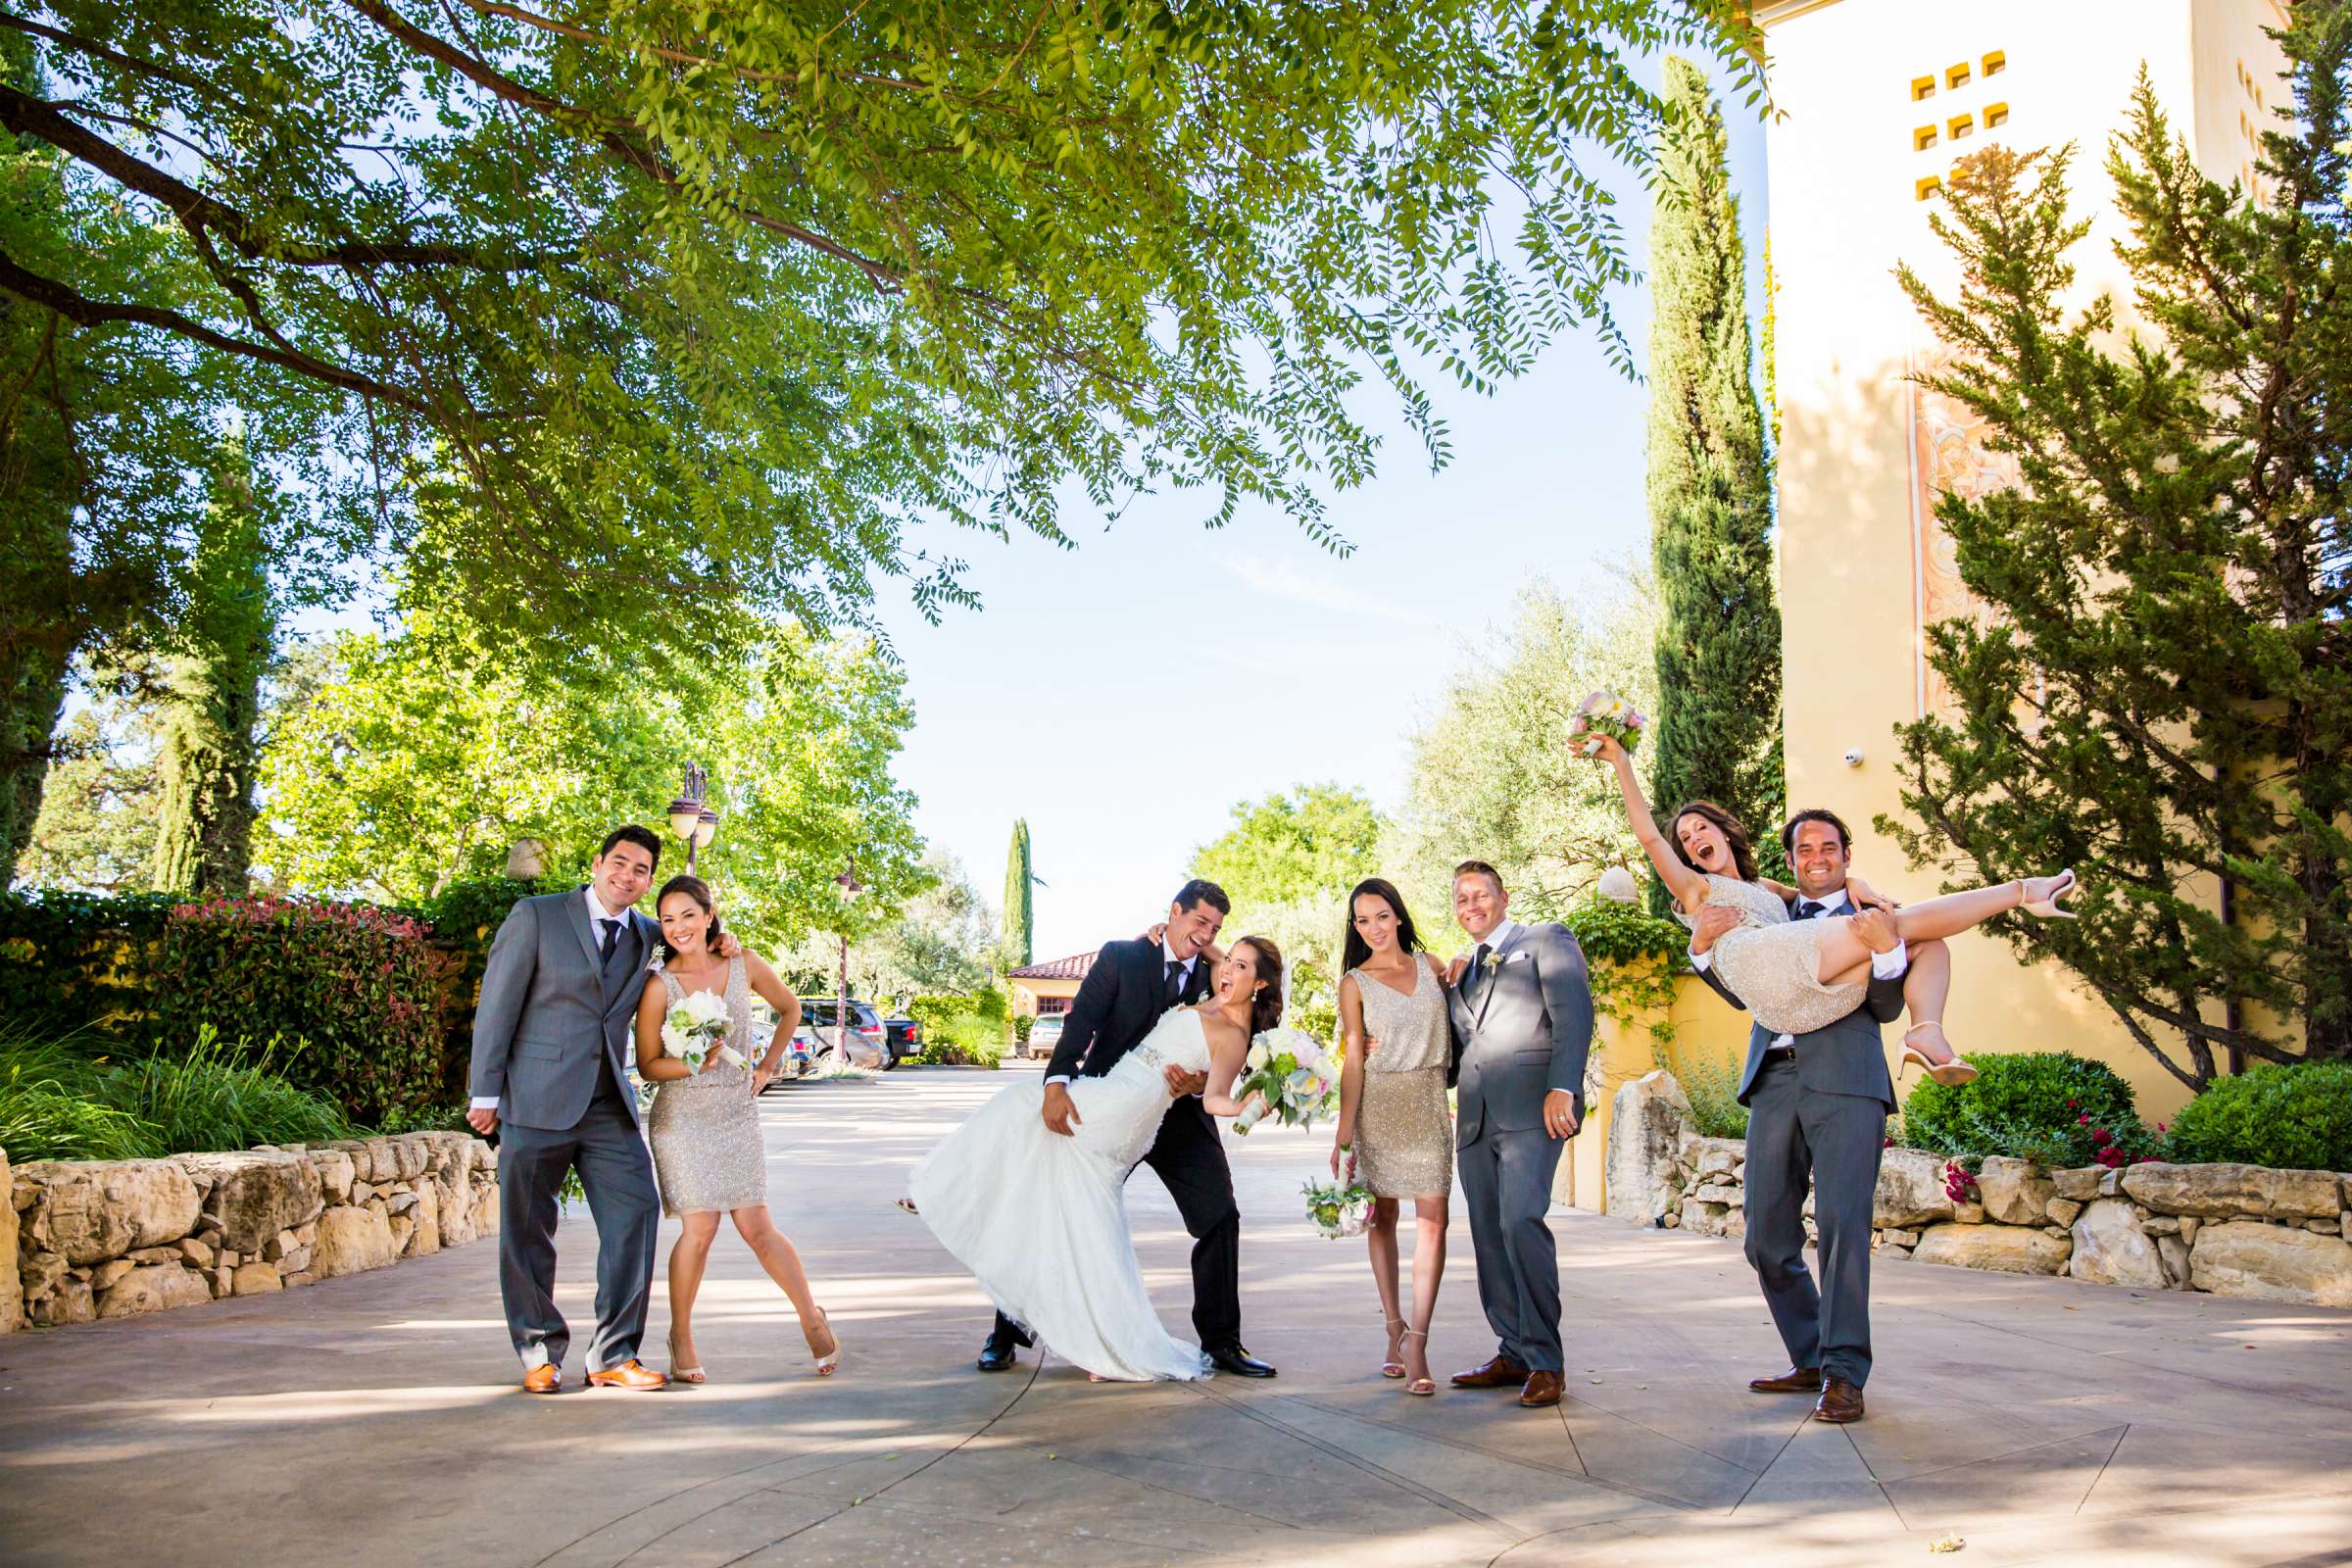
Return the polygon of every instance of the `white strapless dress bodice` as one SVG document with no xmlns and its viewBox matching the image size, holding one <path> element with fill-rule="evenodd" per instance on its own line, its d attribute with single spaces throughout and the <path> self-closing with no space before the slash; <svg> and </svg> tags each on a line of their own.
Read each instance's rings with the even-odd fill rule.
<svg viewBox="0 0 2352 1568">
<path fill-rule="evenodd" d="M 1171 1102 L 1163 1072 L 1170 1064 L 1204 1072 L 1210 1054 L 1198 1011 L 1174 1008 L 1105 1075 L 1076 1078 L 1068 1087 L 1079 1118 L 1070 1138 L 1054 1134 L 1043 1124 L 1043 1082 L 1015 1083 L 989 1101 L 920 1163 L 908 1187 L 922 1220 L 988 1292 L 998 1308 L 1073 1363 L 1103 1377 L 1122 1380 L 1192 1379 L 1207 1375 L 1200 1348 L 1165 1333 L 1145 1286 L 1123 1201 L 1124 1180 L 1152 1145 Z"/>
</svg>

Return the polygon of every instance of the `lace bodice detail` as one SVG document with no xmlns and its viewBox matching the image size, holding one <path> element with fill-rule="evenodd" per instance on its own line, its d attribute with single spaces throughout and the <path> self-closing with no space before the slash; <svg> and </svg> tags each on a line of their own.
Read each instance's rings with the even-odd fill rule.
<svg viewBox="0 0 2352 1568">
<path fill-rule="evenodd" d="M 1445 995 L 1425 959 L 1414 956 L 1415 988 L 1408 997 L 1360 969 L 1349 971 L 1355 978 L 1367 1036 L 1378 1043 L 1378 1049 L 1365 1058 L 1365 1071 L 1398 1072 L 1419 1071 L 1446 1065 L 1448 1038 Z"/>
<path fill-rule="evenodd" d="M 1153 1143 L 1171 1101 L 1164 1074 L 1171 1064 L 1196 1073 L 1209 1067 L 1209 1050 L 1200 1012 L 1187 1006 L 1167 1011 L 1150 1035 L 1128 1050 L 1108 1074 L 1095 1081 L 1113 1103 L 1104 1107 L 1109 1116 L 1102 1129 L 1111 1137 L 1105 1152 L 1123 1170 L 1138 1161 Z M 1081 1102 L 1090 1126 L 1097 1113 L 1095 1106 Z"/>
<path fill-rule="evenodd" d="M 1709 887 L 1708 904 L 1737 909 L 1742 916 L 1740 929 L 1783 924 L 1789 920 L 1788 908 L 1779 896 L 1760 884 L 1711 872 L 1706 878 Z M 1676 908 L 1674 917 L 1688 928 L 1695 930 L 1696 916 Z"/>
</svg>

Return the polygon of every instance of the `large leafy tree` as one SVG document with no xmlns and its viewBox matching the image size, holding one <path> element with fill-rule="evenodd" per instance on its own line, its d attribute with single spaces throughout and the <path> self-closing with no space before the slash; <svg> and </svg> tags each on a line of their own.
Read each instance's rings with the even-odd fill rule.
<svg viewBox="0 0 2352 1568">
<path fill-rule="evenodd" d="M 1378 852 L 1385 823 L 1370 798 L 1361 791 L 1333 784 L 1308 784 L 1234 806 L 1226 832 L 1195 852 L 1189 874 L 1218 882 L 1234 902 L 1224 940 L 1252 933 L 1272 938 L 1285 952 L 1287 996 L 1308 1029 L 1328 1032 L 1336 1001 L 1348 893 L 1356 881 L 1379 872 Z"/>
<path fill-rule="evenodd" d="M 283 506 L 237 437 L 223 444 L 211 468 L 211 501 L 199 525 L 189 573 L 188 613 L 173 639 L 185 650 L 170 660 L 159 768 L 162 800 L 154 853 L 153 885 L 164 892 L 240 896 L 247 890 L 265 683 L 276 644 L 276 612 L 268 576 L 272 534 L 282 531 Z"/>
<path fill-rule="evenodd" d="M 1383 858 L 1412 905 L 1424 936 L 1436 946 L 1450 932 L 1450 869 L 1466 858 L 1487 860 L 1500 871 L 1519 918 L 1558 918 L 1610 866 L 1643 864 L 1605 768 L 1571 753 L 1562 738 L 1577 705 L 1595 688 L 1616 691 L 1646 712 L 1655 712 L 1658 604 L 1647 573 L 1630 568 L 1588 582 L 1570 596 L 1542 581 L 1523 589 L 1513 621 L 1489 659 L 1467 667 L 1449 683 L 1433 717 L 1413 736 L 1405 804 Z M 1636 767 L 1646 771 L 1651 755 L 1646 747 L 1636 753 Z"/>
<path fill-rule="evenodd" d="M 2284 37 L 2294 103 L 2264 140 L 2264 202 L 2204 177 L 2143 80 L 2108 158 L 2143 331 L 2121 337 L 2111 296 L 2070 314 L 2071 252 L 2090 226 L 2068 213 L 2069 152 L 2024 155 L 1994 147 L 1958 167 L 1937 231 L 1961 263 L 1958 294 L 1942 298 L 1906 270 L 1903 283 L 1955 359 L 1931 384 L 1980 415 L 2024 482 L 1978 498 L 1946 493 L 1936 508 L 1983 615 L 1933 627 L 1931 656 L 1960 709 L 1903 731 L 1908 821 L 1881 819 L 1918 858 L 1969 883 L 2070 863 L 2083 876 L 2081 923 L 2001 923 L 2021 952 L 2062 961 L 2171 1075 L 2199 1089 L 2229 1060 L 2352 1054 L 2352 545 L 2345 527 L 2352 376 L 2351 17 L 2333 3 L 2300 5 Z"/>
<path fill-rule="evenodd" d="M 1751 379 L 1744 257 L 1737 198 L 1731 193 L 1723 120 L 1698 68 L 1674 57 L 1665 63 L 1666 100 L 1674 112 L 1664 137 L 1651 237 L 1647 491 L 1657 587 L 1663 610 L 1656 650 L 1657 703 L 1651 766 L 1660 808 L 1695 798 L 1715 800 L 1747 823 L 1761 847 L 1772 842 L 1786 800 L 1781 752 L 1781 623 L 1775 588 L 1770 473 L 1762 415 Z M 1663 913 L 1665 891 L 1653 883 L 1654 906 Z"/>
<path fill-rule="evenodd" d="M 792 944 L 811 928 L 859 934 L 892 922 L 902 905 L 928 883 L 911 824 L 912 799 L 893 782 L 889 768 L 909 720 L 901 671 L 866 641 L 776 637 L 748 663 L 651 683 L 590 678 L 579 690 L 558 686 L 482 647 L 473 628 L 415 616 L 400 637 L 343 636 L 325 654 L 330 667 L 277 717 L 265 759 L 268 836 L 256 851 L 281 884 L 419 902 L 463 878 L 496 875 L 516 838 L 545 842 L 553 876 L 584 869 L 603 834 L 621 821 L 660 823 L 684 760 L 709 768 L 721 827 L 699 866 L 718 890 L 726 915 L 763 943 Z M 848 900 L 835 880 L 853 860 L 863 893 Z M 664 858 L 664 874 L 684 867 L 675 854 Z"/>
<path fill-rule="evenodd" d="M 0 129 L 66 159 L 72 183 L 165 240 L 166 269 L 132 276 L 66 248 L 0 242 L 0 296 L 47 319 L 136 334 L 152 352 L 232 364 L 319 394 L 372 520 L 409 553 L 412 593 L 519 634 L 517 650 L 568 659 L 627 622 L 697 644 L 743 621 L 700 612 L 728 601 L 821 619 L 859 609 L 880 573 L 905 574 L 927 606 L 962 595 L 951 536 L 920 535 L 916 518 L 1059 537 L 1058 495 L 1105 508 L 1150 487 L 1203 487 L 1212 520 L 1262 500 L 1324 535 L 1319 496 L 1371 473 L 1377 439 L 1348 405 L 1364 376 L 1384 382 L 1439 461 L 1446 444 L 1417 378 L 1425 366 L 1477 387 L 1519 370 L 1556 334 L 1592 322 L 1620 359 L 1606 296 L 1631 276 L 1593 156 L 1645 162 L 1663 108 L 1626 62 L 1670 45 L 1710 53 L 1753 83 L 1752 29 L 1737 0 L 1559 0 L 1540 8 L 1460 0 L 1382 10 L 1263 0 L 1217 8 L 1114 0 L 1004 7 L 974 0 L 742 7 L 271 0 L 51 0 L 0 15 L 65 92 L 21 79 L 0 87 Z"/>
<path fill-rule="evenodd" d="M 16 868 L 24 884 L 106 893 L 147 891 L 151 882 L 160 807 L 156 760 L 163 719 L 158 706 L 137 681 L 98 678 L 83 670 L 80 680 L 90 696 L 56 733 L 57 760 L 48 769 L 38 816 Z"/>
</svg>

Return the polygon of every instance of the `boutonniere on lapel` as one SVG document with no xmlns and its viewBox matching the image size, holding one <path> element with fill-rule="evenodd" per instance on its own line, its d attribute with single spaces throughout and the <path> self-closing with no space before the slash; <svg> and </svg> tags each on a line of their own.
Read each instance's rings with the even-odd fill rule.
<svg viewBox="0 0 2352 1568">
<path fill-rule="evenodd" d="M 1504 966 L 1522 961 L 1527 957 L 1527 954 L 1521 950 L 1508 953 L 1495 953 L 1490 954 L 1487 964 L 1486 977 L 1491 980 L 1499 974 Z"/>
</svg>

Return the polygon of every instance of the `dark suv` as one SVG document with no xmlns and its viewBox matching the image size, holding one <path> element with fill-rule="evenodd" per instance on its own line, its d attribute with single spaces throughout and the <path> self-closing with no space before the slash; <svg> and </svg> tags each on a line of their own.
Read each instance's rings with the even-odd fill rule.
<svg viewBox="0 0 2352 1568">
<path fill-rule="evenodd" d="M 915 1026 L 907 1020 L 894 1019 L 886 1023 L 869 1004 L 855 998 L 850 999 L 851 1026 L 846 1058 L 857 1064 L 889 1070 L 921 1049 Z M 840 1033 L 836 1010 L 838 1003 L 836 998 L 804 998 L 803 1003 L 803 1024 L 820 1054 L 838 1049 Z"/>
</svg>

